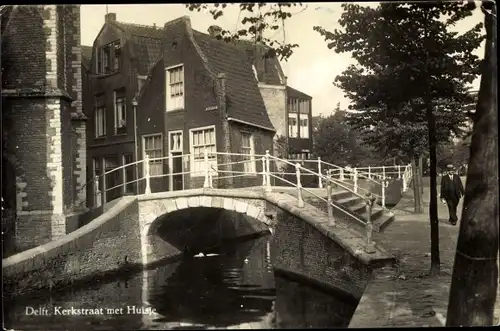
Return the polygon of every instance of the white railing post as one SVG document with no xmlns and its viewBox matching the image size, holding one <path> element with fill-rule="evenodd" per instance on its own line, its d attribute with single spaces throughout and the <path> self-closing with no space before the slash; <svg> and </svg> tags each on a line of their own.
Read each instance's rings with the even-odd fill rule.
<svg viewBox="0 0 500 331">
<path fill-rule="evenodd" d="M 385 194 L 386 189 L 385 191 L 386 185 L 386 181 L 384 178 L 381 183 L 382 183 L 381 198 L 381 202 L 382 208 L 385 208 L 385 195 L 386 193 Z"/>
<path fill-rule="evenodd" d="M 266 191 L 270 192 L 271 190 L 270 170 L 270 157 L 269 150 L 266 150 L 265 158 L 266 168 Z"/>
<path fill-rule="evenodd" d="M 209 188 L 209 169 L 208 156 L 208 152 L 207 148 L 204 148 L 204 162 L 205 178 L 203 186 L 205 188 Z"/>
<path fill-rule="evenodd" d="M 262 183 L 263 189 L 266 189 L 266 176 L 267 178 L 266 171 L 266 158 L 264 156 L 261 158 L 262 162 Z"/>
<path fill-rule="evenodd" d="M 357 170 L 355 167 L 353 170 L 353 178 L 354 192 L 357 193 L 358 191 L 358 175 Z"/>
<path fill-rule="evenodd" d="M 209 179 L 209 188 L 213 188 L 213 172 L 211 168 L 208 175 Z"/>
<path fill-rule="evenodd" d="M 318 175 L 319 173 L 318 182 L 318 188 L 323 188 L 323 184 L 321 176 L 322 171 L 321 166 L 321 158 L 319 157 L 317 158 L 318 166 Z"/>
<path fill-rule="evenodd" d="M 397 166 L 398 170 L 398 179 L 401 179 L 401 166 L 399 165 Z"/>
<path fill-rule="evenodd" d="M 344 174 L 344 168 L 340 168 L 340 178 L 338 178 L 342 181 L 346 180 L 345 179 Z"/>
<path fill-rule="evenodd" d="M 297 184 L 298 202 L 298 207 L 302 208 L 303 206 L 304 208 L 304 203 L 302 195 L 302 190 L 300 168 L 301 167 L 300 163 L 296 163 L 295 166 L 296 170 Z"/>
<path fill-rule="evenodd" d="M 105 161 L 104 163 L 104 171 L 102 175 L 101 192 L 101 203 L 103 207 L 107 202 L 107 198 L 106 177 L 106 170 Z"/>
<path fill-rule="evenodd" d="M 99 176 L 95 176 L 94 183 L 94 206 L 96 207 L 100 207 L 102 201 L 101 192 L 99 188 Z"/>
<path fill-rule="evenodd" d="M 369 179 L 373 178 L 371 176 L 371 166 L 368 166 L 368 179 Z"/>
<path fill-rule="evenodd" d="M 329 225 L 334 226 L 335 226 L 335 220 L 333 216 L 332 196 L 332 190 L 331 179 L 331 175 L 329 174 L 327 174 L 327 184 L 326 182 L 327 188 L 327 200 L 328 206 L 327 204 L 328 215 Z"/>
<path fill-rule="evenodd" d="M 145 187 L 145 194 L 149 194 L 151 193 L 150 182 L 150 165 L 149 156 L 147 155 L 145 155 L 143 162 L 144 169 Z"/>
<path fill-rule="evenodd" d="M 375 197 L 370 193 L 368 193 L 366 197 L 366 210 L 367 214 L 366 225 L 366 242 L 365 251 L 370 254 L 375 252 L 375 246 L 373 242 L 372 241 L 373 225 L 371 221 L 371 217 L 374 201 L 375 203 Z"/>
</svg>

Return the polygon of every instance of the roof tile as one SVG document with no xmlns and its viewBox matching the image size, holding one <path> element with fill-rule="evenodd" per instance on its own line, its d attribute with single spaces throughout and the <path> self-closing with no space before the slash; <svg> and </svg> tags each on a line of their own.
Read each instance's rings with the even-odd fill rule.
<svg viewBox="0 0 500 331">
<path fill-rule="evenodd" d="M 146 75 L 158 60 L 162 50 L 163 29 L 150 26 L 114 21 L 113 24 L 120 29 L 131 34 L 131 40 L 127 40 L 131 42 L 134 53 L 139 61 L 139 66 L 138 70 L 139 74 Z"/>
<path fill-rule="evenodd" d="M 254 76 L 251 64 L 243 50 L 239 47 L 219 40 L 209 35 L 193 30 L 193 33 L 196 41 L 207 58 L 209 66 L 217 73 L 225 73 L 227 76 L 228 115 L 236 119 L 272 129 L 274 128 L 268 116 L 263 99 L 258 88 L 258 83 Z"/>
</svg>

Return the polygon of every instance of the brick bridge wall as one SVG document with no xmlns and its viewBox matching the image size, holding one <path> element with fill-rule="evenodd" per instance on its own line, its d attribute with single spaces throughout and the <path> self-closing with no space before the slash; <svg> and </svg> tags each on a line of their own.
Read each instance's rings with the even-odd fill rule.
<svg viewBox="0 0 500 331">
<path fill-rule="evenodd" d="M 235 190 L 197 189 L 197 190 L 157 193 L 148 196 L 124 197 L 107 212 L 93 221 L 63 238 L 3 260 L 2 268 L 6 293 L 21 293 L 45 287 L 58 287 L 69 284 L 75 280 L 106 272 L 147 265 L 169 258 L 181 255 L 181 251 L 158 236 L 158 228 L 164 215 L 194 208 L 206 207 L 223 209 L 247 215 L 257 221 L 248 226 L 237 226 L 231 235 L 235 237 L 258 233 L 273 228 L 272 255 L 275 271 L 308 281 L 317 285 L 335 289 L 359 300 L 372 269 L 394 263 L 394 259 L 378 246 L 375 253 L 368 254 L 363 251 L 365 238 L 341 225 L 329 227 L 326 215 L 318 209 L 308 204 L 303 208 L 298 208 L 296 198 L 282 193 Z"/>
</svg>

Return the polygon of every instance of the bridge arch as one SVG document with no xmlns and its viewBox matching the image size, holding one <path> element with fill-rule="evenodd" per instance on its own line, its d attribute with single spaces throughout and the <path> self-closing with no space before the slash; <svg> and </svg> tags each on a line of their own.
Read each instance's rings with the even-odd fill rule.
<svg viewBox="0 0 500 331">
<path fill-rule="evenodd" d="M 159 255 L 163 254 L 162 250 L 167 251 L 174 249 L 168 242 L 164 242 L 157 234 L 157 230 L 163 223 L 161 220 L 174 213 L 185 211 L 189 209 L 197 209 L 202 208 L 217 209 L 235 213 L 242 215 L 254 220 L 262 225 L 260 231 L 270 230 L 271 224 L 271 220 L 266 216 L 265 211 L 266 200 L 227 197 L 204 195 L 196 195 L 198 196 L 178 197 L 169 197 L 140 201 L 139 216 L 142 253 L 143 257 L 143 264 L 146 265 L 154 260 L 158 260 Z"/>
</svg>

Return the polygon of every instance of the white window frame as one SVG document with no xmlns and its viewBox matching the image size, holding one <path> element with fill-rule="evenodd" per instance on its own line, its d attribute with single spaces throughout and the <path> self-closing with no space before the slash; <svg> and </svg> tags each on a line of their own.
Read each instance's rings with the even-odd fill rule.
<svg viewBox="0 0 500 331">
<path fill-rule="evenodd" d="M 169 177 L 169 187 L 173 188 L 173 162 L 172 153 L 176 153 L 181 152 L 183 155 L 183 130 L 174 130 L 168 132 L 168 148 L 169 154 L 168 167 L 170 176 Z M 180 145 L 178 149 L 173 150 L 171 147 L 171 138 L 173 135 L 177 135 L 180 133 L 181 140 L 180 141 Z M 185 166 L 184 161 L 184 157 L 182 157 L 183 169 L 183 173 Z M 184 188 L 184 180 L 182 181 L 183 185 L 183 190 Z"/>
<path fill-rule="evenodd" d="M 143 159 L 145 158 L 146 154 L 146 139 L 159 137 L 160 141 L 160 149 L 161 153 L 160 154 L 162 158 L 164 154 L 163 141 L 163 137 L 162 133 L 157 133 L 155 134 L 148 134 L 142 135 L 142 153 Z M 163 175 L 163 159 L 161 160 L 150 161 L 150 170 L 149 175 L 152 176 Z M 145 176 L 145 170 L 143 166 L 143 176 Z M 153 149 L 156 150 L 158 149 Z"/>
<path fill-rule="evenodd" d="M 202 157 L 196 160 L 195 161 L 194 147 L 204 146 L 208 146 L 206 144 L 202 145 L 198 144 L 199 145 L 194 146 L 194 132 L 213 130 L 214 143 L 209 145 L 212 146 L 215 152 L 217 151 L 216 132 L 215 124 L 210 126 L 200 127 L 189 129 L 189 142 L 191 159 L 190 166 L 191 177 L 200 177 L 205 175 L 204 162 L 204 150 L 202 153 Z M 208 160 L 209 166 L 217 169 L 217 156 L 214 157 Z M 216 172 L 212 171 L 213 176 L 217 176 Z M 202 136 L 205 137 L 205 135 Z"/>
<path fill-rule="evenodd" d="M 254 135 L 253 133 L 246 131 L 241 131 L 242 140 L 241 146 L 242 154 L 249 154 L 250 156 L 249 161 L 244 163 L 243 164 L 243 171 L 248 174 L 252 174 L 256 175 L 256 167 L 255 154 Z M 243 140 L 244 142 L 243 136 L 248 134 L 250 146 L 246 147 L 243 146 Z M 249 153 L 243 153 L 244 148 L 245 149 L 249 150 Z"/>
<path fill-rule="evenodd" d="M 171 111 L 182 110 L 185 108 L 185 72 L 183 64 L 167 67 L 165 70 L 165 80 L 166 84 L 165 97 L 165 106 L 167 112 Z M 179 84 L 179 86 L 182 86 L 182 91 L 180 96 L 174 97 L 171 96 L 172 84 L 170 81 L 170 74 L 173 70 L 181 68 L 183 74 L 181 75 L 182 83 L 173 83 L 175 84 Z"/>
<path fill-rule="evenodd" d="M 94 108 L 94 126 L 95 132 L 94 137 L 97 138 L 102 138 L 106 136 L 106 108 L 103 104 Z"/>
<path fill-rule="evenodd" d="M 123 101 L 119 104 L 123 107 L 120 112 L 118 108 L 117 90 L 113 91 L 114 114 L 114 131 L 115 135 L 118 134 L 118 129 L 123 127 L 126 129 L 127 125 L 126 121 L 127 113 L 127 107 L 126 92 L 124 89 L 120 89 L 120 91 L 123 91 L 123 95 L 118 98 L 122 100 Z"/>
<path fill-rule="evenodd" d="M 298 138 L 298 119 L 299 121 L 298 113 L 294 113 L 290 112 L 288 114 L 288 136 L 291 138 Z M 295 121 L 295 125 L 292 125 L 291 123 L 291 119 L 294 119 Z"/>
<path fill-rule="evenodd" d="M 299 132 L 300 138 L 307 139 L 309 139 L 310 135 L 309 128 L 309 114 L 305 114 L 301 113 L 300 115 L 299 113 Z M 302 125 L 302 121 L 305 120 L 306 125 L 304 126 Z"/>
</svg>

